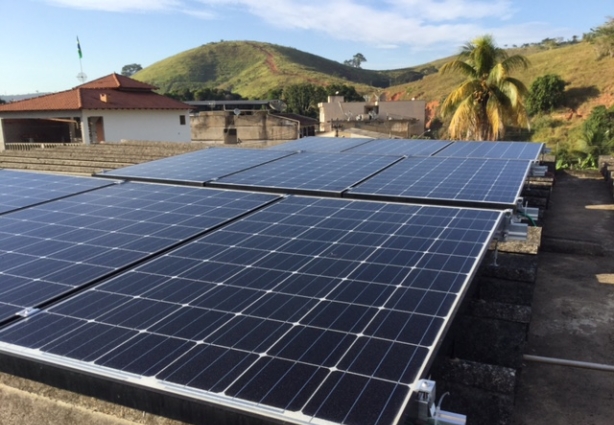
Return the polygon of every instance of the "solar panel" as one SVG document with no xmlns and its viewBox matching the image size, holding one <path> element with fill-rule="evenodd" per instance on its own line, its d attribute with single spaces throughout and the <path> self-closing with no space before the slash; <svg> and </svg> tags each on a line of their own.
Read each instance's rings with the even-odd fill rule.
<svg viewBox="0 0 614 425">
<path fill-rule="evenodd" d="M 543 151 L 544 143 L 522 142 L 481 142 L 473 141 L 471 142 L 455 142 L 439 152 L 434 156 L 447 157 L 484 158 L 505 159 L 538 160 Z"/>
<path fill-rule="evenodd" d="M 268 148 L 268 150 L 297 151 L 322 152 L 342 152 L 353 147 L 366 143 L 373 139 L 363 138 L 349 138 L 327 137 L 319 137 L 316 136 L 303 138 L 277 145 Z"/>
<path fill-rule="evenodd" d="M 344 195 L 349 197 L 396 201 L 420 201 L 430 203 L 441 203 L 449 205 L 479 205 L 485 207 L 508 208 L 513 207 L 520 195 L 531 165 L 531 161 L 467 158 L 409 157 L 349 190 Z"/>
<path fill-rule="evenodd" d="M 431 360 L 504 213 L 498 211 L 314 198 L 288 197 L 107 281 L 0 331 L 0 352 L 49 363 L 146 388 L 188 398 L 225 409 L 289 423 L 398 424 L 411 395 Z"/>
<path fill-rule="evenodd" d="M 82 177 L 7 170 L 0 170 L 0 214 L 48 201 L 114 184 L 114 182 L 106 181 L 88 177 Z"/>
<path fill-rule="evenodd" d="M 240 171 L 278 159 L 293 154 L 289 152 L 283 152 L 253 149 L 219 148 L 211 148 L 135 165 L 99 174 L 98 177 L 107 177 L 141 181 L 196 185 L 202 186 L 206 181 Z"/>
<path fill-rule="evenodd" d="M 450 141 L 428 140 L 391 139 L 390 139 L 376 139 L 364 144 L 346 150 L 346 152 L 351 153 L 390 155 L 423 156 L 430 156 L 434 154 L 450 144 Z"/>
<path fill-rule="evenodd" d="M 0 217 L 0 322 L 10 319 L 17 313 L 35 308 L 133 263 L 214 227 L 274 200 L 276 196 L 193 188 L 130 183 L 114 186 L 33 207 Z"/>
<path fill-rule="evenodd" d="M 319 152 L 300 152 L 291 156 L 222 178 L 216 181 L 208 183 L 209 186 L 239 189 L 274 191 L 285 193 L 302 194 L 316 194 L 333 193 L 340 196 L 343 191 L 398 161 L 402 157 L 387 156 L 359 155 Z"/>
</svg>

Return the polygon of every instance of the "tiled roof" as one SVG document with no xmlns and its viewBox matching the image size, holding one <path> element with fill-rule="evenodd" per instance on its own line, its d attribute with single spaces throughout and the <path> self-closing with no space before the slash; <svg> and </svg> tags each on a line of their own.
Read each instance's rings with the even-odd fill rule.
<svg viewBox="0 0 614 425">
<path fill-rule="evenodd" d="M 150 110 L 154 109 L 181 110 L 191 109 L 190 105 L 152 92 L 155 87 L 117 74 L 111 75 L 86 83 L 71 90 L 60 92 L 0 105 L 0 112 L 30 112 L 53 111 L 65 111 L 89 109 L 137 109 Z"/>
<path fill-rule="evenodd" d="M 114 73 L 107 76 L 97 79 L 76 87 L 76 88 L 97 89 L 109 89 L 132 90 L 141 90 L 150 91 L 158 88 L 154 86 Z"/>
</svg>

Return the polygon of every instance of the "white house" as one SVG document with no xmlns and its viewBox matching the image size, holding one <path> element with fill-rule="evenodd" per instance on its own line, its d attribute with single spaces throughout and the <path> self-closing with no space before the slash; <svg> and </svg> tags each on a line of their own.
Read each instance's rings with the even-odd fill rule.
<svg viewBox="0 0 614 425">
<path fill-rule="evenodd" d="M 157 94 L 153 91 L 156 87 L 115 73 L 76 87 L 70 90 L 0 105 L 0 151 L 6 143 L 28 143 L 77 142 L 82 141 L 87 144 L 106 141 L 118 142 L 123 139 L 134 140 L 187 142 L 191 141 L 190 115 L 191 105 Z"/>
</svg>

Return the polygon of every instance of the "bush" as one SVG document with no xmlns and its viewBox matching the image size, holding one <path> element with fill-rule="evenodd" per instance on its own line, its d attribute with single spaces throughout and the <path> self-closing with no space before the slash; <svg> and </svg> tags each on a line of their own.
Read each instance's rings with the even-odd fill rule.
<svg viewBox="0 0 614 425">
<path fill-rule="evenodd" d="M 565 98 L 564 94 L 567 83 L 557 75 L 553 74 L 547 74 L 537 78 L 531 85 L 529 95 L 527 99 L 527 111 L 531 116 L 542 112 L 550 112 L 555 108 L 563 105 Z"/>
</svg>

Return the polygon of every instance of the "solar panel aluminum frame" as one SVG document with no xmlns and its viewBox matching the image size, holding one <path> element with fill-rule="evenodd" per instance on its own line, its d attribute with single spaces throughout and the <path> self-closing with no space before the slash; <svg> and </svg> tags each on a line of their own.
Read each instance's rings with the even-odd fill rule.
<svg viewBox="0 0 614 425">
<path fill-rule="evenodd" d="M 492 142 L 484 141 L 455 141 L 450 144 L 433 155 L 433 156 L 448 157 L 485 158 L 498 159 L 539 161 L 543 158 L 545 147 L 545 143 L 525 142 L 501 141 Z M 512 146 L 529 145 L 537 147 L 537 146 L 541 146 L 532 157 L 508 156 L 486 155 L 472 153 L 479 149 L 480 145 L 494 148 L 495 147 L 505 145 Z M 450 153 L 450 151 L 455 151 L 457 147 L 466 146 L 470 146 L 471 144 L 475 144 L 476 148 L 468 154 Z"/>
<path fill-rule="evenodd" d="M 52 196 L 46 199 L 37 201 L 10 209 L 2 209 L 0 203 L 0 215 L 2 215 L 41 205 L 46 203 L 89 192 L 122 183 L 122 179 L 113 179 L 106 184 L 101 183 L 98 187 L 85 188 L 71 192 L 72 193 L 59 194 L 56 196 Z M 46 177 L 51 178 L 62 178 L 80 180 L 78 179 L 96 181 L 96 179 L 91 177 L 55 175 L 48 175 L 41 173 L 37 173 L 29 171 L 0 169 L 0 181 L 5 174 L 8 173 L 15 175 L 21 174 L 25 176 L 31 176 L 38 175 L 42 179 Z M 25 193 L 26 197 L 29 194 Z"/>
<path fill-rule="evenodd" d="M 261 166 L 265 166 L 269 163 L 259 165 L 246 170 L 242 170 L 219 178 L 211 180 L 205 183 L 205 187 L 218 189 L 235 190 L 290 195 L 306 196 L 329 197 L 343 197 L 347 191 L 374 176 L 402 161 L 406 157 L 399 155 L 378 155 L 376 156 L 390 158 L 390 162 L 378 169 L 371 172 L 367 175 L 361 176 L 361 178 L 350 185 L 340 190 L 312 189 L 289 187 L 262 186 L 220 181 L 223 177 L 229 177 Z M 295 154 L 299 155 L 304 152 L 308 154 L 313 153 L 329 154 L 329 152 L 296 151 Z M 352 154 L 350 151 L 349 156 L 366 156 L 363 154 Z M 282 160 L 287 157 L 278 159 Z M 341 155 L 347 153 L 343 152 Z"/>
<path fill-rule="evenodd" d="M 479 208 L 506 210 L 509 209 L 515 210 L 518 204 L 523 202 L 522 192 L 527 181 L 531 173 L 532 166 L 539 162 L 524 160 L 528 163 L 523 178 L 523 184 L 519 186 L 513 200 L 508 203 L 491 201 L 483 201 L 464 199 L 440 198 L 435 197 L 401 196 L 381 194 L 358 193 L 351 191 L 355 186 L 342 193 L 342 197 L 348 199 L 353 199 L 377 201 L 399 203 L 419 203 L 427 205 L 448 206 L 452 206 L 470 208 Z M 524 161 L 522 160 L 508 160 L 511 161 Z"/>
<path fill-rule="evenodd" d="M 97 276 L 92 279 L 46 299 L 34 305 L 20 306 L 21 310 L 10 316 L 4 316 L 0 315 L 0 329 L 5 325 L 17 321 L 21 318 L 30 317 L 34 315 L 41 309 L 51 306 L 85 290 L 97 284 L 113 277 L 131 268 L 136 267 L 142 263 L 146 262 L 176 248 L 181 245 L 211 232 L 227 224 L 237 220 L 251 213 L 283 199 L 283 198 L 277 195 L 271 195 L 270 199 L 261 201 L 261 204 L 230 218 L 226 218 L 222 221 L 207 228 L 200 228 L 192 234 L 184 238 L 175 240 L 171 242 L 166 246 L 153 252 L 147 254 L 143 254 L 142 258 L 128 261 L 112 270 Z M 155 187 L 155 185 L 144 182 L 132 182 L 118 181 L 119 185 L 134 185 L 148 187 Z M 249 195 L 249 193 L 245 193 L 225 191 L 218 189 L 201 189 L 205 195 L 208 191 L 232 193 L 238 195 Z M 169 189 L 172 185 L 164 185 L 163 188 Z M 104 186 L 104 188 L 111 188 L 113 184 Z M 191 190 L 197 191 L 200 190 L 191 188 L 187 190 Z M 180 190 L 186 187 L 178 186 Z M 0 307 L 3 301 L 0 297 Z M 4 305 L 11 305 L 10 302 Z M 255 195 L 254 191 L 250 193 Z"/>
<path fill-rule="evenodd" d="M 206 186 L 208 182 L 212 181 L 244 171 L 296 154 L 296 151 L 286 151 L 278 150 L 279 157 L 266 160 L 266 161 L 228 172 L 224 174 L 201 180 L 192 180 L 169 177 L 162 177 L 135 176 L 116 174 L 121 172 L 125 168 L 129 168 L 136 167 L 147 164 L 152 164 L 161 161 L 186 155 L 201 153 L 214 150 L 228 150 L 245 151 L 247 149 L 233 148 L 208 148 L 198 151 L 190 152 L 183 154 L 151 161 L 122 168 L 94 174 L 94 177 L 138 182 L 175 185 L 201 187 Z M 252 151 L 267 151 L 265 150 L 249 149 Z"/>
<path fill-rule="evenodd" d="M 255 417 L 276 423 L 290 423 L 302 425 L 315 424 L 330 424 L 334 423 L 317 417 L 283 411 L 282 409 L 261 405 L 255 402 L 234 399 L 206 391 L 194 389 L 153 378 L 149 378 L 127 372 L 43 352 L 37 349 L 30 349 L 0 341 L 0 369 L 34 379 L 44 379 L 46 374 L 40 367 L 31 367 L 31 363 L 48 366 L 53 370 L 65 370 L 86 378 L 90 378 L 104 387 L 103 393 L 110 397 L 115 397 L 113 391 L 118 383 L 147 394 L 168 395 L 174 398 L 190 402 L 190 407 L 197 410 L 188 414 L 199 418 L 215 416 L 215 412 L 221 407 L 229 409 L 232 415 Z M 417 393 L 419 380 L 426 375 L 442 343 L 444 336 L 450 328 L 452 320 L 459 310 L 471 283 L 489 247 L 489 241 L 496 238 L 505 218 L 509 217 L 510 211 L 500 211 L 490 231 L 486 242 L 482 246 L 455 300 L 429 351 L 428 355 L 418 373 L 415 381 L 411 384 L 401 407 L 396 414 L 393 424 L 403 423 L 411 406 L 411 399 Z M 61 375 L 58 379 L 72 390 L 88 387 L 71 380 L 63 379 Z M 143 403 L 135 407 L 142 409 L 151 408 L 152 404 L 137 398 L 128 402 Z"/>
</svg>

